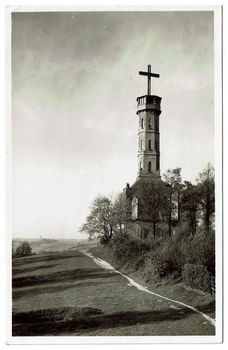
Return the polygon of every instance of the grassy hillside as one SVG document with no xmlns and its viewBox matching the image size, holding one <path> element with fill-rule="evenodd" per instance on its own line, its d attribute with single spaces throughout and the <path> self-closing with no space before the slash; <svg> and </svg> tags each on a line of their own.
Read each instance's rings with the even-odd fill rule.
<svg viewBox="0 0 228 350">
<path fill-rule="evenodd" d="M 198 335 L 214 334 L 214 328 L 195 313 L 184 307 L 175 307 L 172 302 L 165 302 L 156 297 L 140 291 L 134 287 L 121 275 L 101 268 L 81 252 L 77 250 L 38 254 L 26 257 L 13 259 L 12 283 L 13 291 L 13 313 L 12 317 L 13 323 L 13 336 L 71 335 L 105 335 L 109 336 L 114 335 Z M 211 314 L 215 308 L 209 299 L 202 304 L 200 298 L 193 300 L 202 311 Z"/>
</svg>

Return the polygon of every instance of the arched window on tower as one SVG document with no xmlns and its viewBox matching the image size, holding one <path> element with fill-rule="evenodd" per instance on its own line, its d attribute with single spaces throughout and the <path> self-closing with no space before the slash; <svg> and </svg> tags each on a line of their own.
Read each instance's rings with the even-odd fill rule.
<svg viewBox="0 0 228 350">
<path fill-rule="evenodd" d="M 151 120 L 151 118 L 149 118 L 148 121 L 148 125 L 149 129 L 152 129 Z"/>
<path fill-rule="evenodd" d="M 156 116 L 154 121 L 155 123 L 155 130 L 158 130 L 159 128 L 159 121 L 158 116 Z"/>
<path fill-rule="evenodd" d="M 142 151 L 143 149 L 143 140 L 140 141 L 140 147 Z"/>
<path fill-rule="evenodd" d="M 148 149 L 151 150 L 152 150 L 151 145 L 151 139 L 149 139 L 148 144 Z"/>
<path fill-rule="evenodd" d="M 141 122 L 141 127 L 143 130 L 144 126 L 144 119 L 142 117 Z"/>
<path fill-rule="evenodd" d="M 149 160 L 148 165 L 148 171 L 150 174 L 151 170 L 151 162 Z"/>
</svg>

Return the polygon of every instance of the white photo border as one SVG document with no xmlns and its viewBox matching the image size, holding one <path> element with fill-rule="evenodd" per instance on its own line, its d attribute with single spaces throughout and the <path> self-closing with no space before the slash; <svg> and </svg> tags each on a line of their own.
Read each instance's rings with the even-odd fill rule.
<svg viewBox="0 0 228 350">
<path fill-rule="evenodd" d="M 6 112 L 6 177 L 7 181 L 6 214 L 6 240 L 7 262 L 7 344 L 40 344 L 46 345 L 53 344 L 151 344 L 204 343 L 221 343 L 223 338 L 223 267 L 223 226 L 223 194 L 222 161 L 223 149 L 222 110 L 222 6 L 152 6 L 148 5 L 144 6 L 115 6 L 81 5 L 79 6 L 16 6 L 6 8 Z M 216 239 L 216 332 L 215 336 L 134 336 L 123 337 L 117 336 L 87 336 L 66 337 L 62 336 L 48 337 L 46 336 L 12 337 L 12 302 L 11 297 L 12 293 L 11 280 L 12 274 L 11 270 L 12 226 L 11 214 L 12 206 L 12 192 L 11 171 L 12 167 L 11 152 L 11 47 L 11 12 L 39 12 L 43 11 L 59 12 L 84 11 L 214 11 L 214 17 L 214 112 L 215 134 L 215 173 L 216 213 L 215 217 Z"/>
</svg>

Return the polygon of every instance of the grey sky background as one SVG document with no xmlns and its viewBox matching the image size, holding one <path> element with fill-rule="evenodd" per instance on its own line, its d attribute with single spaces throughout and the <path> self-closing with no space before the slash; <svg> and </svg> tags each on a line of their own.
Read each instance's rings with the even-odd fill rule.
<svg viewBox="0 0 228 350">
<path fill-rule="evenodd" d="M 146 93 L 146 79 L 138 75 L 138 71 L 147 69 L 147 65 L 151 63 L 152 71 L 160 74 L 160 79 L 152 80 L 152 92 L 162 97 L 162 113 L 160 117 L 161 161 L 161 173 L 170 168 L 181 167 L 183 179 L 193 181 L 208 162 L 214 163 L 213 70 L 213 12 L 91 12 L 13 13 L 12 18 L 12 132 L 13 176 L 13 237 L 80 237 L 78 229 L 85 219 L 91 202 L 97 194 L 111 195 L 120 192 L 128 181 L 131 185 L 135 181 L 137 173 L 137 134 L 136 97 Z"/>
</svg>

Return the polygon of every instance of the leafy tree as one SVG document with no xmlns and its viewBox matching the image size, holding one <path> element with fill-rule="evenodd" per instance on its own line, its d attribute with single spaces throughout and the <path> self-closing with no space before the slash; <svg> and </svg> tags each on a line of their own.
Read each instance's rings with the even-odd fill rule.
<svg viewBox="0 0 228 350">
<path fill-rule="evenodd" d="M 28 256 L 32 254 L 32 249 L 30 245 L 27 241 L 23 241 L 22 243 L 18 245 L 15 251 L 14 256 L 15 257 L 23 257 Z"/>
<path fill-rule="evenodd" d="M 113 218 L 115 230 L 116 232 L 121 234 L 121 236 L 124 232 L 124 229 L 125 223 L 127 216 L 129 216 L 130 209 L 128 204 L 126 200 L 126 195 L 122 192 L 123 193 L 119 193 L 115 199 L 113 205 Z"/>
<path fill-rule="evenodd" d="M 81 226 L 79 230 L 80 232 L 84 232 L 89 235 L 89 240 L 91 240 L 95 238 L 95 237 L 100 235 L 100 232 L 97 231 L 96 221 L 91 214 L 86 217 L 86 222 Z"/>
<path fill-rule="evenodd" d="M 200 173 L 198 178 L 197 179 L 197 185 L 198 201 L 199 207 L 202 211 L 203 213 L 203 217 L 206 231 L 209 231 L 210 227 L 210 219 L 212 215 L 215 211 L 215 189 L 214 168 L 209 162 L 207 166 L 202 173 Z"/>
<path fill-rule="evenodd" d="M 81 232 L 85 232 L 89 234 L 90 238 L 92 238 L 95 236 L 100 236 L 103 242 L 107 242 L 111 239 L 113 232 L 114 220 L 113 211 L 113 207 L 110 199 L 104 196 L 97 196 L 92 203 L 90 210 L 90 214 L 86 217 L 86 223 L 84 223 L 80 229 Z"/>
</svg>

